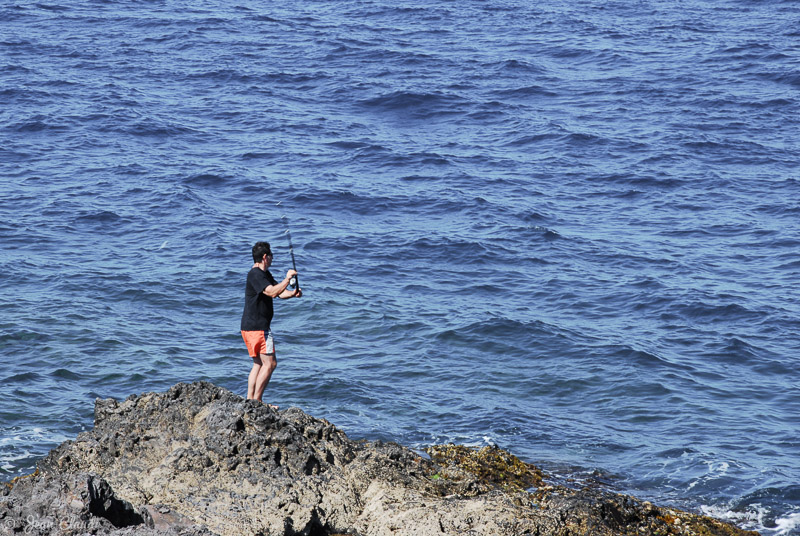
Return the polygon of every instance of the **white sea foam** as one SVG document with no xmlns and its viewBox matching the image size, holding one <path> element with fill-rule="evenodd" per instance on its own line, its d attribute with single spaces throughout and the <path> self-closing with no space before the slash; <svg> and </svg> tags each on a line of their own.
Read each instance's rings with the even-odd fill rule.
<svg viewBox="0 0 800 536">
<path fill-rule="evenodd" d="M 15 427 L 4 430 L 0 429 L 0 470 L 10 474 L 18 471 L 26 465 L 24 461 L 32 458 L 44 456 L 47 451 L 47 445 L 54 446 L 68 439 L 65 434 L 40 427 Z M 30 448 L 31 444 L 41 446 L 41 450 Z"/>
<path fill-rule="evenodd" d="M 706 462 L 709 471 L 706 474 L 699 477 L 690 482 L 687 489 L 691 490 L 699 484 L 704 484 L 711 480 L 726 476 L 730 468 L 730 463 L 725 461 L 710 460 Z"/>
<path fill-rule="evenodd" d="M 703 505 L 699 508 L 706 515 L 744 527 L 753 528 L 763 526 L 764 518 L 767 514 L 767 509 L 758 504 L 752 504 L 749 510 L 743 511 L 734 511 L 724 505 Z"/>
<path fill-rule="evenodd" d="M 791 536 L 800 534 L 800 512 L 794 512 L 770 522 L 769 517 L 769 509 L 755 502 L 744 511 L 734 511 L 725 506 L 718 505 L 706 506 L 701 506 L 701 511 L 705 514 L 729 522 L 746 529 L 758 531 L 763 536 Z"/>
<path fill-rule="evenodd" d="M 775 520 L 776 526 L 775 536 L 781 536 L 800 533 L 800 512 L 796 512 Z"/>
<path fill-rule="evenodd" d="M 34 455 L 32 451 L 26 449 L 12 455 L 0 455 L 0 469 L 6 472 L 11 473 L 15 471 L 19 468 L 19 465 L 12 462 L 14 462 L 26 459 Z"/>
</svg>

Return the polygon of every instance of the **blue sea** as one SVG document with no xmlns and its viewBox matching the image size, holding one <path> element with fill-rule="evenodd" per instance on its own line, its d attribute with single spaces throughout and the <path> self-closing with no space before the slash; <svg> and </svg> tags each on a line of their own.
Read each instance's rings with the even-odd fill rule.
<svg viewBox="0 0 800 536">
<path fill-rule="evenodd" d="M 288 227 L 305 296 L 276 303 L 274 331 L 279 364 L 264 400 L 330 420 L 352 438 L 392 440 L 414 447 L 446 442 L 501 446 L 572 484 L 593 483 L 656 502 L 718 517 L 772 536 L 800 533 L 800 3 L 789 0 L 542 0 L 347 0 L 339 1 L 7 0 L 0 10 L 0 481 L 30 472 L 49 449 L 93 426 L 93 400 L 166 389 L 175 383 L 208 380 L 244 396 L 250 361 L 238 330 L 253 242 L 269 240 L 275 254 L 273 273 L 280 279 L 290 266 Z"/>
</svg>

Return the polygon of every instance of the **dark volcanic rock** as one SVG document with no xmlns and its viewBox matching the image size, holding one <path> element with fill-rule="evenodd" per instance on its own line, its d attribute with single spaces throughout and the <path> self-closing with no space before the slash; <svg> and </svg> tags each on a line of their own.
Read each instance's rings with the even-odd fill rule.
<svg viewBox="0 0 800 536">
<path fill-rule="evenodd" d="M 0 532 L 39 534 L 190 535 L 251 536 L 356 534 L 366 536 L 401 535 L 614 535 L 618 534 L 733 535 L 750 534 L 710 518 L 655 506 L 629 497 L 592 489 L 577 490 L 543 485 L 541 471 L 494 447 L 479 450 L 451 445 L 430 448 L 430 458 L 393 443 L 354 442 L 327 421 L 314 418 L 295 408 L 278 412 L 258 402 L 247 401 L 217 386 L 201 383 L 176 385 L 166 393 L 146 393 L 123 401 L 97 400 L 95 411 L 95 428 L 54 449 L 40 464 L 36 474 L 7 483 L 0 497 Z"/>
</svg>

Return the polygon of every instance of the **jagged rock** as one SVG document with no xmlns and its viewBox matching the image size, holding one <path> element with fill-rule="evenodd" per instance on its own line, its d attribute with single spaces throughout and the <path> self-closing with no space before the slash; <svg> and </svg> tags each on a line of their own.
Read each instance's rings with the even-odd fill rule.
<svg viewBox="0 0 800 536">
<path fill-rule="evenodd" d="M 624 534 L 731 535 L 750 534 L 710 518 L 654 506 L 630 497 L 592 489 L 577 490 L 544 485 L 540 470 L 497 448 L 471 449 L 451 445 L 430 448 L 430 457 L 393 443 L 353 441 L 327 421 L 314 418 L 293 407 L 280 413 L 258 402 L 248 401 L 212 384 L 178 384 L 165 393 L 148 393 L 123 401 L 97 400 L 95 410 L 95 428 L 54 449 L 40 464 L 36 474 L 7 484 L 0 501 L 0 530 L 7 533 L 60 534 L 250 536 L 355 534 L 365 536 L 404 535 L 424 536 L 457 535 L 620 535 Z"/>
<path fill-rule="evenodd" d="M 116 496 L 107 481 L 96 475 L 84 473 L 54 473 L 46 475 L 38 472 L 28 477 L 16 480 L 6 486 L 0 501 L 0 531 L 10 534 L 43 535 L 69 535 L 98 534 L 140 536 L 214 536 L 208 530 L 184 519 L 155 520 L 147 506 L 137 508 Z"/>
</svg>

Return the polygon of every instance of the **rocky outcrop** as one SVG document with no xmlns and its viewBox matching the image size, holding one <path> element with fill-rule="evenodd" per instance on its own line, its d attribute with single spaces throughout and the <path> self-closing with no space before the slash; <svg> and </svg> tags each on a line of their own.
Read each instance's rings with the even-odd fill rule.
<svg viewBox="0 0 800 536">
<path fill-rule="evenodd" d="M 391 443 L 353 441 L 329 422 L 312 417 L 295 408 L 278 412 L 258 402 L 248 401 L 210 383 L 178 384 L 166 392 L 133 396 L 124 401 L 97 400 L 94 429 L 62 444 L 42 460 L 36 473 L 5 485 L 0 498 L 0 533 L 54 534 L 274 536 L 279 535 L 492 535 L 615 535 L 619 534 L 732 535 L 750 534 L 710 518 L 654 505 L 597 489 L 572 489 L 544 484 L 540 470 L 497 448 L 472 449 L 452 445 L 432 447 L 425 454 Z"/>
</svg>

